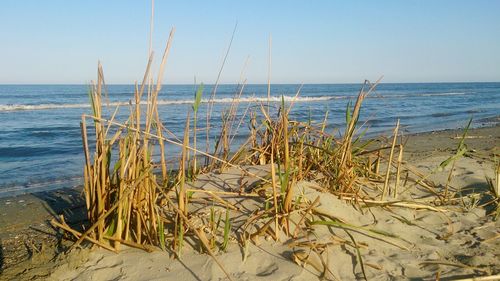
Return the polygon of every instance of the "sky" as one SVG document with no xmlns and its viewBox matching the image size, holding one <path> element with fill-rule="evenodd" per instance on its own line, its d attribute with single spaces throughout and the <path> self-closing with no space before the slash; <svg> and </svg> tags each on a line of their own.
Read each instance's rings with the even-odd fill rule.
<svg viewBox="0 0 500 281">
<path fill-rule="evenodd" d="M 171 28 L 175 26 L 175 34 L 164 77 L 164 83 L 177 84 L 190 84 L 194 81 L 208 83 L 215 82 L 234 28 L 237 23 L 233 42 L 221 78 L 220 83 L 238 83 L 242 76 L 250 83 L 268 83 L 269 40 L 271 36 L 271 83 L 358 83 L 367 79 L 372 81 L 384 75 L 383 82 L 449 82 L 500 81 L 500 1 L 421 0 L 415 1 L 329 1 L 325 0 L 255 1 L 173 1 L 155 0 L 153 46 L 155 58 L 153 68 L 156 73 Z M 145 0 L 68 1 L 2 0 L 0 4 L 0 84 L 85 84 L 96 78 L 97 61 L 102 61 L 107 84 L 130 84 L 141 80 L 147 64 L 151 8 L 151 1 Z"/>
</svg>

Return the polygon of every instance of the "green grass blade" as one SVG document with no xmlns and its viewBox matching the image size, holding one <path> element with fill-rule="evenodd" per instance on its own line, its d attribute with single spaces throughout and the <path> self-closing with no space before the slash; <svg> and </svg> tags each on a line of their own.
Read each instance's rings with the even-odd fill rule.
<svg viewBox="0 0 500 281">
<path fill-rule="evenodd" d="M 162 222 L 160 217 L 158 217 L 158 226 L 159 224 L 158 231 L 158 236 L 160 245 L 163 251 L 164 249 L 165 251 L 165 239 L 164 226 L 163 222 Z"/>
<path fill-rule="evenodd" d="M 201 102 L 201 100 L 203 93 L 204 85 L 202 82 L 198 87 L 196 92 L 195 95 L 195 100 L 193 106 L 193 111 L 196 113 L 198 110 L 199 106 Z"/>
<path fill-rule="evenodd" d="M 356 250 L 357 257 L 359 261 L 363 275 L 364 279 L 367 280 L 368 280 L 367 278 L 365 269 L 363 260 L 361 254 L 361 253 L 357 244 L 353 236 L 345 229 L 344 230 L 346 233 L 350 238 L 354 245 L 355 250 Z"/>
<path fill-rule="evenodd" d="M 229 240 L 229 236 L 231 227 L 231 224 L 229 214 L 229 210 L 227 207 L 226 212 L 225 222 L 224 231 L 224 238 L 222 246 L 222 250 L 226 251 L 228 244 Z"/>
<path fill-rule="evenodd" d="M 352 119 L 351 106 L 351 102 L 350 100 L 347 104 L 346 111 L 346 124 L 350 124 L 350 123 Z"/>
</svg>

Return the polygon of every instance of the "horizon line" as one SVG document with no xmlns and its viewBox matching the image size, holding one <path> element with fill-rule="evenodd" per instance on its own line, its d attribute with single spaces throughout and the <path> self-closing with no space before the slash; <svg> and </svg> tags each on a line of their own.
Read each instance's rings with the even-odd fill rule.
<svg viewBox="0 0 500 281">
<path fill-rule="evenodd" d="M 428 82 L 430 81 L 412 82 L 381 82 L 378 84 L 446 84 L 446 83 L 450 84 L 454 83 L 458 84 L 477 83 L 500 83 L 500 80 L 496 81 L 436 81 Z M 363 82 L 325 82 L 303 83 L 292 83 L 288 82 L 284 83 L 270 83 L 270 85 L 313 85 L 351 85 L 362 84 L 367 80 L 363 80 Z M 59 83 L 0 83 L 0 86 L 31 85 L 88 85 L 91 83 Z M 191 86 L 196 84 L 190 83 L 162 83 L 162 86 L 166 86 L 170 85 L 177 86 L 182 86 L 187 85 Z M 110 86 L 114 85 L 135 85 L 135 83 L 107 83 L 105 84 Z M 268 85 L 268 83 L 247 83 L 244 85 Z M 218 85 L 237 85 L 241 83 L 218 83 Z M 208 86 L 216 84 L 214 83 L 202 83 Z M 201 83 L 197 83 L 197 85 Z"/>
</svg>

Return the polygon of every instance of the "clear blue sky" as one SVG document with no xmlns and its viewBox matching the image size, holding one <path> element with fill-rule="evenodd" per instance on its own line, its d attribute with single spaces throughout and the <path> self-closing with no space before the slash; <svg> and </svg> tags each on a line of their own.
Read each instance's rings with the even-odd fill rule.
<svg viewBox="0 0 500 281">
<path fill-rule="evenodd" d="M 154 46 L 157 60 L 161 56 L 170 28 L 175 25 L 176 33 L 165 77 L 166 83 L 193 83 L 193 76 L 206 83 L 214 82 L 235 23 L 239 22 L 233 45 L 221 81 L 225 83 L 237 83 L 246 57 L 250 56 L 249 64 L 245 75 L 250 83 L 267 83 L 268 36 L 273 35 L 272 83 L 327 83 L 360 82 L 366 79 L 374 80 L 384 74 L 384 82 L 500 81 L 500 1 L 430 1 L 304 1 L 169 1 L 155 0 Z M 84 84 L 95 78 L 97 60 L 102 60 L 107 83 L 131 83 L 142 78 L 147 59 L 149 31 L 150 1 L 116 1 L 1 0 L 0 8 L 0 83 L 69 83 Z"/>
</svg>

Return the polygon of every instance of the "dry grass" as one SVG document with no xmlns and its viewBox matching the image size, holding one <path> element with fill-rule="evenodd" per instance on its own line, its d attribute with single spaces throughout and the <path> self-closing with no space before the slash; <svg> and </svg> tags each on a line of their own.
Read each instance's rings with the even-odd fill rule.
<svg viewBox="0 0 500 281">
<path fill-rule="evenodd" d="M 199 86 L 196 92 L 191 113 L 187 114 L 182 142 L 164 137 L 170 132 L 164 126 L 158 112 L 157 98 L 162 86 L 162 79 L 174 31 L 172 30 L 163 55 L 156 82 L 152 84 L 151 55 L 141 84 L 136 86 L 134 101 L 128 109 L 130 113 L 126 122 L 115 121 L 116 109 L 111 117 L 104 117 L 102 99 L 104 80 L 102 69 L 99 64 L 97 82 L 91 86 L 89 96 L 93 114 L 82 116 L 82 137 L 85 156 L 84 189 L 89 224 L 84 233 L 73 230 L 62 220 L 52 222 L 76 237 L 75 247 L 85 240 L 111 251 L 119 251 L 121 244 L 149 251 L 156 249 L 170 250 L 180 257 L 187 237 L 198 242 L 202 250 L 212 256 L 226 274 L 231 279 L 215 255 L 216 250 L 225 250 L 234 239 L 244 246 L 261 236 L 269 236 L 278 241 L 283 237 L 295 239 L 309 232 L 313 224 L 343 229 L 351 239 L 336 238 L 339 242 L 355 248 L 364 273 L 364 267 L 358 244 L 350 234 L 352 231 L 380 239 L 397 247 L 406 247 L 393 238 L 323 214 L 316 209 L 317 201 L 309 202 L 296 193 L 294 188 L 299 181 L 315 181 L 324 190 L 354 205 L 413 208 L 441 212 L 438 208 L 422 202 L 384 200 L 389 192 L 397 199 L 400 188 L 410 182 L 423 187 L 441 198 L 450 196 L 447 188 L 444 194 L 438 193 L 436 185 L 420 172 L 403 161 L 404 145 L 396 124 L 391 142 L 376 147 L 373 140 L 363 138 L 363 128 L 358 123 L 363 101 L 376 87 L 380 80 L 375 83 L 364 81 L 353 107 L 349 102 L 346 111 L 346 129 L 340 138 L 327 132 L 327 114 L 321 124 L 291 120 L 289 116 L 294 102 L 277 104 L 275 109 L 269 104 L 248 105 L 241 117 L 236 117 L 245 84 L 240 85 L 229 108 L 222 116 L 222 127 L 212 150 L 200 151 L 197 146 L 198 110 L 203 92 L 203 85 Z M 259 183 L 252 188 L 236 192 L 199 190 L 188 185 L 201 174 L 228 169 L 235 168 L 243 174 L 257 179 Z M 234 227 L 232 212 L 243 212 L 226 195 L 245 200 L 260 202 L 261 208 L 244 214 L 246 221 L 238 227 Z M 250 128 L 249 138 L 236 148 L 231 142 L 245 124 Z M 190 205 L 196 204 L 202 199 L 205 205 L 211 206 L 209 218 L 195 211 L 190 211 Z M 268 176 L 256 175 L 245 169 L 246 165 L 268 165 Z M 210 116 L 215 87 L 208 103 L 207 126 L 207 138 L 210 133 Z M 181 155 L 166 155 L 168 145 L 181 147 Z M 88 122 L 92 122 L 96 140 L 89 140 L 87 129 Z M 179 159 L 179 167 L 168 167 L 166 158 Z M 400 176 L 403 172 L 412 175 L 401 185 Z M 208 194 L 208 197 L 192 197 L 196 193 Z M 197 160 L 200 156 L 207 158 L 204 164 Z M 395 179 L 394 188 L 390 189 L 391 178 Z M 291 215 L 296 215 L 301 219 L 293 221 Z M 321 255 L 317 246 L 311 250 Z M 384 165 L 386 169 L 385 174 L 379 173 Z M 392 167 L 396 169 L 396 174 L 391 176 Z M 89 146 L 90 141 L 94 141 L 96 146 Z M 147 106 L 140 106 L 145 99 Z"/>
</svg>

